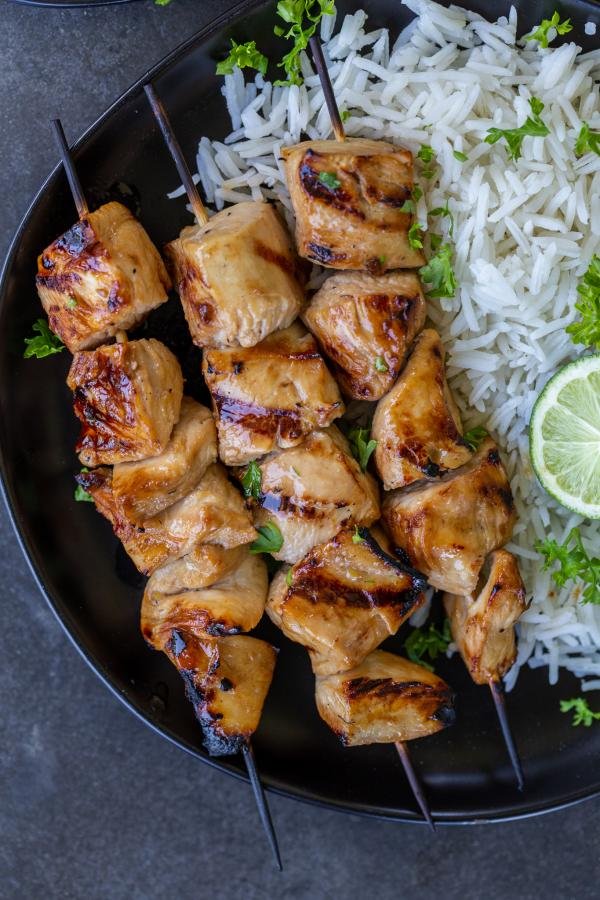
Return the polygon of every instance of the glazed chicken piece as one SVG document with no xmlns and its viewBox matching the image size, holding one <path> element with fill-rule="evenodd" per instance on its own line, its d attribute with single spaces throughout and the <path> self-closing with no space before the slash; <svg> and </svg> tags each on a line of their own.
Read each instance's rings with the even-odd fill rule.
<svg viewBox="0 0 600 900">
<path fill-rule="evenodd" d="M 466 465 L 440 478 L 437 482 L 416 484 L 404 490 L 391 492 L 383 503 L 383 519 L 394 545 L 411 565 L 426 576 L 431 586 L 454 594 L 467 595 L 475 590 L 480 571 L 487 555 L 510 540 L 516 517 L 510 485 L 495 443 L 488 437 Z"/>
<path fill-rule="evenodd" d="M 39 256 L 36 283 L 40 299 L 49 319 L 50 328 L 58 335 L 71 352 L 94 348 L 110 339 L 120 330 L 128 330 L 139 324 L 149 312 L 167 300 L 170 280 L 160 255 L 142 226 L 125 206 L 116 202 L 111 202 L 88 214 L 54 242 Z"/>
<path fill-rule="evenodd" d="M 504 549 L 491 554 L 489 576 L 482 580 L 472 595 L 458 596 L 448 593 L 444 594 L 444 604 L 450 623 L 453 638 L 474 682 L 478 684 L 485 684 L 491 681 L 500 681 L 513 664 L 516 657 L 516 643 L 514 626 L 527 607 L 525 590 L 515 557 Z"/>
<path fill-rule="evenodd" d="M 211 394 L 218 432 L 220 459 L 228 465 L 242 465 L 279 447 L 285 448 L 297 445 L 315 428 L 327 426 L 345 411 L 337 385 L 325 365 L 313 337 L 297 322 L 288 328 L 273 334 L 251 349 L 211 349 L 204 352 L 203 373 Z"/>
<path fill-rule="evenodd" d="M 415 481 L 439 476 L 468 462 L 472 454 L 463 439 L 460 414 L 446 381 L 444 362 L 444 349 L 440 338 L 436 331 L 427 328 L 419 337 L 402 373 L 394 386 L 377 404 L 372 426 L 371 437 L 378 442 L 374 454 L 376 467 L 386 490 L 404 487 Z"/>
<path fill-rule="evenodd" d="M 143 635 L 150 643 L 156 643 L 158 631 L 169 635 L 174 628 L 198 636 L 214 637 L 235 634 L 253 629 L 262 618 L 267 597 L 268 581 L 266 564 L 259 556 L 251 554 L 248 546 L 220 551 L 225 558 L 231 557 L 230 570 L 215 581 L 207 579 L 204 548 L 198 548 L 194 553 L 168 564 L 155 572 L 147 583 L 142 604 L 141 618 Z"/>
<path fill-rule="evenodd" d="M 425 324 L 425 301 L 418 277 L 413 273 L 397 271 L 377 276 L 356 272 L 338 273 L 329 278 L 314 296 L 303 316 L 304 322 L 317 339 L 323 351 L 334 363 L 336 376 L 344 393 L 353 399 L 377 400 L 391 388 L 404 364 L 405 357 L 415 337 Z"/>
<path fill-rule="evenodd" d="M 216 428 L 210 410 L 188 397 L 183 397 L 179 420 L 164 451 L 159 455 L 135 462 L 121 463 L 114 466 L 112 478 L 112 490 L 126 517 L 133 522 L 141 523 L 182 499 L 195 488 L 209 466 L 216 462 L 217 456 Z"/>
<path fill-rule="evenodd" d="M 245 635 L 214 639 L 200 637 L 174 628 L 169 637 L 164 631 L 158 632 L 158 643 L 150 642 L 155 649 L 163 650 L 178 670 L 184 681 L 187 693 L 203 732 L 203 742 L 210 755 L 229 755 L 239 752 L 257 729 L 266 697 L 272 680 L 277 654 L 276 649 L 264 641 Z"/>
<path fill-rule="evenodd" d="M 91 495 L 99 512 L 111 522 L 114 531 L 139 571 L 148 576 L 169 560 L 181 558 L 206 542 L 229 548 L 252 542 L 257 537 L 248 512 L 240 494 L 228 480 L 226 472 L 218 463 L 209 467 L 195 489 L 181 500 L 140 525 L 133 522 L 126 517 L 112 490 L 112 471 L 103 467 L 78 475 L 77 480 Z"/>
<path fill-rule="evenodd" d="M 109 465 L 114 463 L 134 461 L 162 453 L 170 438 L 173 427 L 179 418 L 183 389 L 183 377 L 177 359 L 165 345 L 154 339 L 143 339 L 104 346 L 92 351 L 80 351 L 74 355 L 66 383 L 73 392 L 74 410 L 83 425 L 76 448 L 83 466 Z"/>
<path fill-rule="evenodd" d="M 316 677 L 316 701 L 319 714 L 345 746 L 350 746 L 407 741 L 433 734 L 454 723 L 455 717 L 453 693 L 447 684 L 432 672 L 417 664 L 388 652 L 375 650 L 359 665 L 344 673 Z"/>
<path fill-rule="evenodd" d="M 411 196 L 413 185 L 413 157 L 409 151 L 385 142 L 358 138 L 343 141 L 308 141 L 281 150 L 286 166 L 286 177 L 296 218 L 296 241 L 299 255 L 330 268 L 362 270 L 379 273 L 389 269 L 419 267 L 425 262 L 421 250 L 411 248 L 407 239 L 412 215 L 401 210 Z"/>
<path fill-rule="evenodd" d="M 165 253 L 170 264 L 193 340 L 198 346 L 239 347 L 252 347 L 273 331 L 288 327 L 299 314 L 304 298 L 304 292 L 297 279 L 295 256 L 285 227 L 273 207 L 266 203 L 249 201 L 236 204 L 212 216 L 207 224 L 190 226 L 183 229 L 179 237 L 165 247 Z"/>
<path fill-rule="evenodd" d="M 299 562 L 290 569 L 278 572 L 271 585 L 266 612 L 288 638 L 305 646 L 309 653 L 315 675 L 326 675 L 349 669 L 358 664 L 385 639 L 396 632 L 405 620 L 423 604 L 426 582 L 415 573 L 408 571 L 398 560 L 386 554 L 366 529 L 343 529 L 330 541 L 314 548 Z"/>
<path fill-rule="evenodd" d="M 290 563 L 296 563 L 314 547 L 329 540 L 344 526 L 357 525 L 368 526 L 379 518 L 380 510 L 377 484 L 372 476 L 362 472 L 356 460 L 352 457 L 348 443 L 335 425 L 327 429 L 314 431 L 300 446 L 273 453 L 259 462 L 261 483 L 260 497 L 251 499 L 255 525 L 259 527 L 274 522 L 282 534 L 283 546 L 272 556 Z"/>
</svg>

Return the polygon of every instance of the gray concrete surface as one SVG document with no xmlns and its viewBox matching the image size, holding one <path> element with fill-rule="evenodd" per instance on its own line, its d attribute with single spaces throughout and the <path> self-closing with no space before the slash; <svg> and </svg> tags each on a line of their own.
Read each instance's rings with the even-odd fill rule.
<svg viewBox="0 0 600 900">
<path fill-rule="evenodd" d="M 600 827 L 600 802 L 590 802 L 563 812 L 520 823 L 441 831 L 434 840 L 421 829 L 368 821 L 319 810 L 274 797 L 271 802 L 285 864 L 282 876 L 274 871 L 259 828 L 249 788 L 208 769 L 159 738 L 131 716 L 96 679 L 68 641 L 39 596 L 2 509 L 0 513 L 0 899 L 117 900 L 297 898 L 311 900 L 370 898 L 489 898 L 598 898 L 597 834 Z M 26 8 L 0 0 L 0 178 L 2 202 L 0 249 L 2 255 L 28 201 L 56 158 L 46 122 L 59 111 L 69 135 L 77 135 L 150 64 L 228 5 L 222 0 L 174 0 L 168 8 L 157 8 L 148 0 L 121 7 L 63 11 Z"/>
</svg>

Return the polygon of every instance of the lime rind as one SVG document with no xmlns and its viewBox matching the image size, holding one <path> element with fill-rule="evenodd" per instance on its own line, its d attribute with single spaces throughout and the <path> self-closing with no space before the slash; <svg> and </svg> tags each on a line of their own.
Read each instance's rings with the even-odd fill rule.
<svg viewBox="0 0 600 900">
<path fill-rule="evenodd" d="M 530 452 L 533 469 L 543 488 L 563 506 L 587 518 L 600 520 L 600 354 L 593 354 L 581 358 L 563 367 L 547 383 L 534 405 L 530 422 Z"/>
</svg>

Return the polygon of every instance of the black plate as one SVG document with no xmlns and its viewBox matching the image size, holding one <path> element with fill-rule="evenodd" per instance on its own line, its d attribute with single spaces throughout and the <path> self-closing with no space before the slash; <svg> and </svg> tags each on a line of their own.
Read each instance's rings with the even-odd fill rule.
<svg viewBox="0 0 600 900">
<path fill-rule="evenodd" d="M 60 8 L 82 8 L 103 6 L 133 2 L 133 0 L 10 0 L 13 2 L 21 4 L 41 7 Z"/>
<path fill-rule="evenodd" d="M 23 340 L 41 311 L 34 287 L 37 253 L 74 221 L 75 213 L 63 173 L 57 167 L 45 182 L 21 225 L 8 255 L 0 289 L 0 462 L 8 508 L 38 584 L 74 643 L 104 682 L 133 711 L 164 736 L 213 765 L 242 778 L 240 759 L 209 760 L 202 748 L 200 732 L 178 676 L 165 657 L 147 648 L 138 631 L 140 580 L 118 547 L 109 527 L 89 504 L 73 503 L 73 475 L 78 469 L 73 447 L 78 432 L 65 382 L 69 361 L 66 353 L 40 361 L 22 359 Z M 509 701 L 511 719 L 525 766 L 526 793 L 517 793 L 487 689 L 474 687 L 458 659 L 440 663 L 439 670 L 457 690 L 459 718 L 456 728 L 412 744 L 413 755 L 438 821 L 464 823 L 522 816 L 557 808 L 600 792 L 600 729 L 572 729 L 568 716 L 559 714 L 559 699 L 578 693 L 578 681 L 564 673 L 557 687 L 548 687 L 546 670 L 524 671 Z M 259 632 L 281 647 L 276 675 L 255 740 L 256 754 L 265 784 L 286 795 L 355 812 L 406 821 L 420 820 L 393 748 L 384 745 L 345 751 L 318 717 L 313 704 L 313 681 L 305 652 L 265 622 Z M 179 183 L 139 85 L 129 90 L 77 143 L 74 158 L 92 204 L 123 194 L 134 200 L 139 216 L 158 246 L 191 221 L 183 202 L 168 201 L 165 194 Z M 165 102 L 185 151 L 192 160 L 200 133 L 223 138 L 228 122 L 213 61 L 224 54 L 230 35 L 241 41 L 255 35 L 272 56 L 282 55 L 273 37 L 273 4 L 244 1 L 174 52 L 150 73 Z M 199 387 L 199 351 L 192 350 L 174 299 L 154 315 L 149 331 L 163 337 L 180 349 L 192 385 Z M 389 26 L 395 34 L 411 15 L 394 0 L 364 0 L 373 24 Z M 583 37 L 583 24 L 599 12 L 594 3 L 561 2 L 561 11 L 575 22 L 577 38 L 589 48 L 593 39 Z M 523 29 L 553 12 L 554 4 L 523 1 Z M 479 0 L 470 6 L 496 17 L 509 3 Z M 401 648 L 403 636 L 390 640 L 389 647 Z M 339 3 L 341 13 L 357 4 Z"/>
</svg>

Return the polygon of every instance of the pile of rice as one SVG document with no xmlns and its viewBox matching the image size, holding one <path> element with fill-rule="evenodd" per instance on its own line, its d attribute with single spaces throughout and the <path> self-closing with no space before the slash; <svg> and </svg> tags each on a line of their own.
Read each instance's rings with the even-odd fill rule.
<svg viewBox="0 0 600 900">
<path fill-rule="evenodd" d="M 585 521 L 556 504 L 536 482 L 529 460 L 528 425 L 533 402 L 556 369 L 580 354 L 564 330 L 575 316 L 576 287 L 594 252 L 600 252 L 600 157 L 592 153 L 576 160 L 573 148 L 583 121 L 600 130 L 600 50 L 583 54 L 575 42 L 540 51 L 535 43 L 516 44 L 517 11 L 492 23 L 455 6 L 447 9 L 429 0 L 402 0 L 416 17 L 392 45 L 387 29 L 368 30 L 365 11 L 346 16 L 336 30 L 335 17 L 323 17 L 321 33 L 339 106 L 350 114 L 345 124 L 347 135 L 389 139 L 416 152 L 422 143 L 431 145 L 438 157 L 440 180 L 420 181 L 424 194 L 417 206 L 417 219 L 426 224 L 428 210 L 448 203 L 454 217 L 455 270 L 459 286 L 455 299 L 429 301 L 429 315 L 447 347 L 449 380 L 467 428 L 483 423 L 503 449 L 519 516 L 510 550 L 518 556 L 532 605 L 521 619 L 518 658 L 506 681 L 512 688 L 522 665 L 548 666 L 549 682 L 556 683 L 561 665 L 585 681 L 582 689 L 600 689 L 600 607 L 580 603 L 581 588 L 570 583 L 559 591 L 533 548 L 537 540 L 552 537 L 561 542 L 576 525 L 590 548 L 597 548 L 600 524 Z M 330 123 L 319 82 L 307 58 L 303 58 L 304 86 L 274 87 L 259 75 L 247 85 L 241 70 L 226 77 L 223 91 L 234 129 L 224 142 L 201 140 L 197 159 L 198 175 L 208 202 L 216 207 L 243 200 L 275 199 L 290 211 L 279 148 L 305 138 L 330 138 Z M 546 104 L 542 116 L 551 131 L 547 138 L 525 138 L 521 159 L 509 161 L 504 140 L 491 146 L 483 141 L 490 126 L 513 128 L 524 122 L 532 95 Z M 449 219 L 430 219 L 431 228 L 448 233 Z M 469 154 L 464 164 L 453 157 L 454 150 Z"/>
</svg>

